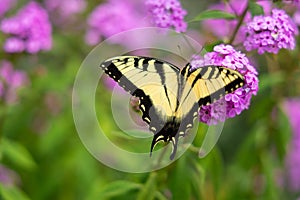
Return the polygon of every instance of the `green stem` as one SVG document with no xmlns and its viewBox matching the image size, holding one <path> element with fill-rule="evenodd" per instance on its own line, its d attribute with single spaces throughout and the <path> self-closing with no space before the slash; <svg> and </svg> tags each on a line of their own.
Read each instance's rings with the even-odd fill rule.
<svg viewBox="0 0 300 200">
<path fill-rule="evenodd" d="M 3 112 L 3 109 L 0 113 L 0 145 L 2 140 L 3 134 L 3 128 L 4 120 L 4 116 L 6 112 Z M 0 106 L 2 106 L 1 104 Z"/>
<path fill-rule="evenodd" d="M 246 15 L 249 8 L 249 7 L 248 3 L 245 9 L 239 18 L 239 20 L 237 26 L 236 26 L 232 35 L 229 41 L 229 44 L 232 44 L 235 39 L 236 35 L 237 35 L 238 31 L 240 28 Z"/>
<path fill-rule="evenodd" d="M 200 148 L 197 147 L 192 144 L 189 146 L 189 150 L 195 153 L 199 153 Z"/>
<path fill-rule="evenodd" d="M 165 146 L 160 154 L 156 164 L 154 166 L 154 168 L 160 167 L 158 166 L 160 165 L 163 158 L 167 150 L 167 147 Z"/>
</svg>

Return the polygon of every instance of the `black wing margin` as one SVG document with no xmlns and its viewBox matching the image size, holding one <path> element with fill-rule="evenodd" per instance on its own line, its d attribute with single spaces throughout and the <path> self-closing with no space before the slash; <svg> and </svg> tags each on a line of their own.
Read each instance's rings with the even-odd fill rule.
<svg viewBox="0 0 300 200">
<path fill-rule="evenodd" d="M 113 60 L 102 62 L 100 66 L 105 72 L 108 75 L 120 85 L 124 90 L 128 92 L 132 95 L 140 98 L 140 104 L 139 106 L 141 110 L 142 105 L 144 105 L 144 109 L 142 111 L 144 110 L 142 117 L 144 121 L 150 124 L 151 119 L 148 112 L 152 106 L 152 102 L 148 95 L 147 95 L 140 89 L 135 85 L 127 78 L 122 74 L 120 70 L 113 62 Z M 126 63 L 126 60 L 124 60 L 124 63 Z"/>
<path fill-rule="evenodd" d="M 156 127 L 161 124 L 162 120 L 161 121 L 162 116 L 159 115 L 154 108 L 153 104 L 157 103 L 157 98 L 151 100 L 151 96 L 153 99 L 153 87 L 142 87 L 145 83 L 149 82 L 156 83 L 156 85 L 162 88 L 162 82 L 161 82 L 164 77 L 165 73 L 179 74 L 179 69 L 173 65 L 169 63 L 152 58 L 135 56 L 119 56 L 107 60 L 101 63 L 100 67 L 125 90 L 134 96 L 139 97 L 140 101 L 139 107 L 142 112 L 142 119 L 150 125 L 150 131 L 152 129 L 151 125 L 157 129 L 160 127 Z M 150 124 L 151 120 L 154 120 L 155 122 Z"/>
</svg>

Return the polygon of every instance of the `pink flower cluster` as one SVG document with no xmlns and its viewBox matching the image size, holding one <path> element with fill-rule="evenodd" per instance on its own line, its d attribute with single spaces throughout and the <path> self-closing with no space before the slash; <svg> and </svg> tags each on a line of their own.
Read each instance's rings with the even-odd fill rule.
<svg viewBox="0 0 300 200">
<path fill-rule="evenodd" d="M 48 14 L 39 4 L 34 2 L 30 2 L 20 10 L 18 12 L 15 16 L 9 18 L 3 19 L 0 26 L 0 30 L 4 33 L 9 35 L 4 44 L 4 50 L 9 53 L 13 53 L 26 51 L 30 53 L 36 53 L 42 50 L 48 50 L 52 47 L 51 25 L 48 19 Z"/>
<path fill-rule="evenodd" d="M 216 124 L 221 121 L 221 122 L 228 118 L 232 118 L 240 114 L 244 110 L 249 108 L 250 103 L 252 96 L 257 94 L 258 88 L 258 74 L 255 68 L 250 64 L 248 59 L 245 55 L 240 52 L 235 50 L 232 46 L 228 45 L 221 44 L 214 47 L 214 52 L 210 52 L 206 54 L 203 59 L 195 58 L 191 63 L 192 69 L 193 69 L 209 65 L 221 66 L 229 68 L 235 70 L 239 72 L 244 76 L 245 80 L 245 86 L 236 90 L 234 93 L 228 94 L 223 98 L 210 105 L 204 106 L 201 107 L 199 115 L 200 117 L 200 121 L 209 124 Z"/>
<path fill-rule="evenodd" d="M 180 2 L 177 0 L 147 0 L 145 4 L 146 4 L 147 9 L 151 16 L 153 22 L 157 27 L 166 28 L 174 28 L 178 32 L 185 32 L 187 28 L 187 24 L 184 20 L 184 17 L 187 13 L 187 11 L 182 8 Z"/>
<path fill-rule="evenodd" d="M 274 53 L 276 54 L 281 48 L 288 49 L 295 49 L 295 36 L 297 33 L 297 29 L 295 25 L 292 21 L 290 17 L 282 10 L 274 9 L 271 16 L 255 16 L 252 21 L 247 24 L 247 37 L 245 41 L 244 40 L 244 45 L 247 51 L 251 51 L 252 50 L 257 49 L 258 53 L 262 54 L 265 52 Z"/>
<path fill-rule="evenodd" d="M 4 100 L 7 103 L 12 103 L 16 101 L 17 99 L 17 92 L 20 88 L 28 83 L 28 80 L 26 75 L 25 72 L 18 70 L 14 70 L 11 64 L 7 61 L 1 61 L 0 64 L 0 100 Z"/>
</svg>

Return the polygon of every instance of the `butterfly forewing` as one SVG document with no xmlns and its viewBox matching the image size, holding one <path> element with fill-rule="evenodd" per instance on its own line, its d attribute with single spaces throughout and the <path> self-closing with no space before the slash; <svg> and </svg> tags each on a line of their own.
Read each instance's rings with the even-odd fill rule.
<svg viewBox="0 0 300 200">
<path fill-rule="evenodd" d="M 140 108 L 143 114 L 143 120 L 149 124 L 153 120 L 152 126 L 157 130 L 162 127 L 154 127 L 159 126 L 167 119 L 167 116 L 172 116 L 177 101 L 176 97 L 179 85 L 177 84 L 177 80 L 179 72 L 178 68 L 169 63 L 152 58 L 132 56 L 119 56 L 107 60 L 102 63 L 101 66 L 109 76 L 115 80 L 122 87 L 131 94 L 140 98 Z"/>
</svg>

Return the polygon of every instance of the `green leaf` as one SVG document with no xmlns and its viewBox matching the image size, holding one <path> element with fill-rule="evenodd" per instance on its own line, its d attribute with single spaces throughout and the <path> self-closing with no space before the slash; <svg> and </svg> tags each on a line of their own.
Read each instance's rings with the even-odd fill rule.
<svg viewBox="0 0 300 200">
<path fill-rule="evenodd" d="M 285 78 L 283 73 L 279 72 L 275 72 L 277 73 L 269 73 L 260 75 L 259 92 L 260 94 L 264 94 L 264 92 L 277 85 L 279 85 L 284 82 Z"/>
<path fill-rule="evenodd" d="M 191 196 L 191 180 L 192 182 L 190 171 L 190 167 L 186 167 L 189 166 L 189 165 L 185 156 L 182 156 L 176 163 L 176 165 L 173 173 L 171 174 L 169 179 L 170 183 L 170 187 L 172 194 L 172 199 L 176 200 L 179 199 L 192 199 Z"/>
<path fill-rule="evenodd" d="M 267 132 L 265 124 L 266 123 L 264 120 L 260 120 L 262 121 L 256 123 L 248 134 L 245 140 L 241 145 L 237 151 L 238 151 L 237 155 L 237 159 L 238 165 L 247 170 L 252 167 L 256 164 L 260 162 L 258 157 L 259 153 L 259 149 L 266 145 L 267 140 L 267 136 L 266 132 Z"/>
<path fill-rule="evenodd" d="M 138 200 L 150 200 L 154 199 L 155 195 L 156 185 L 156 180 L 157 174 L 155 173 L 151 173 L 145 185 L 139 193 L 137 199 Z"/>
<path fill-rule="evenodd" d="M 96 194 L 91 195 L 89 199 L 108 199 L 112 197 L 121 196 L 119 195 L 124 195 L 130 191 L 141 188 L 141 185 L 139 184 L 127 181 L 115 181 L 105 186 Z"/>
<path fill-rule="evenodd" d="M 36 165 L 31 155 L 28 151 L 22 144 L 5 139 L 2 140 L 2 145 L 3 157 L 4 157 L 10 160 L 10 161 L 23 168 L 30 169 L 32 169 L 37 166 Z"/>
<path fill-rule="evenodd" d="M 22 200 L 29 200 L 29 199 L 19 188 L 11 186 L 10 187 L 6 187 L 1 184 L 0 185 L 0 199 L 7 200 L 17 200 L 15 199 Z"/>
<path fill-rule="evenodd" d="M 250 1 L 249 4 L 249 9 L 251 13 L 252 16 L 260 15 L 264 15 L 264 11 L 262 6 L 253 1 Z"/>
<path fill-rule="evenodd" d="M 161 200 L 167 200 L 167 199 L 161 192 L 157 191 L 156 190 L 155 195 L 156 199 Z"/>
<path fill-rule="evenodd" d="M 210 176 L 211 183 L 213 184 L 215 189 L 216 189 L 217 191 L 218 187 L 222 187 L 221 182 L 222 182 L 221 179 L 223 173 L 224 167 L 223 159 L 219 150 L 217 146 L 215 146 L 208 155 L 201 159 L 202 167 L 206 170 L 205 173 L 208 176 Z M 208 187 L 204 185 L 206 184 L 203 185 L 206 187 Z"/>
<path fill-rule="evenodd" d="M 191 182 L 192 188 L 194 192 L 196 199 L 201 199 L 201 187 L 202 189 L 205 182 L 205 171 L 201 164 L 201 159 L 196 159 L 198 160 L 191 160 L 191 165 L 190 174 L 192 178 L 191 177 Z M 198 178 L 195 178 L 196 177 Z"/>
<path fill-rule="evenodd" d="M 278 156 L 281 160 L 283 163 L 285 157 L 288 145 L 289 142 L 291 138 L 292 132 L 291 126 L 288 118 L 284 112 L 283 108 L 281 108 L 279 107 L 277 114 L 278 118 L 276 126 L 275 133 L 273 138 L 275 141 L 276 148 L 277 150 Z"/>
<path fill-rule="evenodd" d="M 266 183 L 266 188 L 265 188 L 263 196 L 264 196 L 264 199 L 277 199 L 280 195 L 279 196 L 280 193 L 278 189 L 278 185 L 276 183 L 276 176 L 274 176 L 274 171 L 276 168 L 277 170 L 279 166 L 276 166 L 276 164 L 274 164 L 274 160 L 271 155 L 271 154 L 265 151 L 261 151 L 259 157 L 260 155 L 260 160 L 262 164 L 262 168 L 264 176 Z"/>
<path fill-rule="evenodd" d="M 207 52 L 212 52 L 214 47 L 215 46 L 223 43 L 223 41 L 222 40 L 218 40 L 214 42 L 209 44 L 206 44 L 204 48 Z"/>
<path fill-rule="evenodd" d="M 210 19 L 227 19 L 231 20 L 236 18 L 236 16 L 230 13 L 218 10 L 209 10 L 205 11 L 196 16 L 195 18 L 188 22 L 194 22 Z"/>
</svg>

